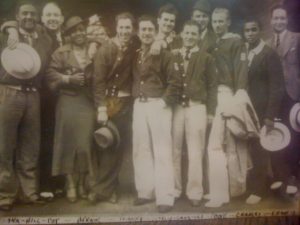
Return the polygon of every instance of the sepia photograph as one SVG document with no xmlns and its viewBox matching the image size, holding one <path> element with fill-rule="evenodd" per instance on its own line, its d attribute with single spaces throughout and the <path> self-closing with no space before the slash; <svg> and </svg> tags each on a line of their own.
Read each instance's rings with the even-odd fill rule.
<svg viewBox="0 0 300 225">
<path fill-rule="evenodd" d="M 297 217 L 300 213 L 300 2 L 295 0 L 0 0 L 0 224 L 83 224 L 162 221 L 202 221 L 224 220 L 234 218 Z"/>
</svg>

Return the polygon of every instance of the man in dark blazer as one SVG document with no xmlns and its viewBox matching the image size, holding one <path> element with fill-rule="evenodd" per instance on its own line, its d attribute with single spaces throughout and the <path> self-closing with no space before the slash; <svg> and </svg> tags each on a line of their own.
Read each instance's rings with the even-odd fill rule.
<svg viewBox="0 0 300 225">
<path fill-rule="evenodd" d="M 274 118 L 278 116 L 280 109 L 282 97 L 284 92 L 283 75 L 283 71 L 279 57 L 275 51 L 268 46 L 266 44 L 261 38 L 261 27 L 259 22 L 256 18 L 252 18 L 245 21 L 244 26 L 244 35 L 248 52 L 248 93 L 259 120 L 261 126 L 265 125 L 270 130 L 274 124 Z M 282 164 L 277 158 L 277 152 L 270 154 L 260 146 L 259 138 L 256 137 L 250 140 L 251 146 L 250 152 L 253 163 L 252 176 L 249 177 L 249 186 L 250 196 L 247 198 L 246 203 L 251 204 L 255 204 L 260 201 L 267 187 L 267 177 L 269 156 L 271 156 L 271 160 L 275 173 L 276 171 L 276 165 L 281 166 Z"/>
<path fill-rule="evenodd" d="M 280 117 L 283 121 L 289 128 L 291 132 L 291 141 L 288 147 L 284 150 L 282 158 L 283 157 L 286 159 L 289 166 L 285 168 L 286 174 L 295 175 L 297 176 L 299 172 L 299 160 L 300 156 L 299 152 L 300 146 L 300 134 L 293 130 L 291 126 L 289 121 L 289 117 L 290 111 L 293 105 L 300 100 L 300 34 L 292 32 L 287 30 L 288 22 L 288 16 L 287 11 L 282 5 L 277 5 L 272 8 L 271 14 L 271 24 L 273 31 L 272 37 L 268 41 L 269 45 L 277 52 L 280 57 L 280 60 L 283 67 L 285 88 L 286 90 L 283 100 L 281 109 Z M 293 180 L 289 180 L 288 183 L 293 183 Z M 291 192 L 296 192 L 294 188 L 293 191 Z"/>
<path fill-rule="evenodd" d="M 89 201 L 93 203 L 100 201 L 108 201 L 114 203 L 118 202 L 116 193 L 118 185 L 118 178 L 122 163 L 123 155 L 124 151 L 130 147 L 131 135 L 132 100 L 131 96 L 132 80 L 132 61 L 137 48 L 137 42 L 133 42 L 134 18 L 131 14 L 126 12 L 116 16 L 116 36 L 103 45 L 96 54 L 94 60 L 94 75 L 93 92 L 95 105 L 97 109 L 97 120 L 99 124 L 104 124 L 109 120 L 113 121 L 119 131 L 121 138 L 121 142 L 119 146 L 111 150 L 104 150 L 99 154 L 98 161 L 98 173 L 96 177 L 95 183 L 92 187 L 88 197 Z"/>
</svg>

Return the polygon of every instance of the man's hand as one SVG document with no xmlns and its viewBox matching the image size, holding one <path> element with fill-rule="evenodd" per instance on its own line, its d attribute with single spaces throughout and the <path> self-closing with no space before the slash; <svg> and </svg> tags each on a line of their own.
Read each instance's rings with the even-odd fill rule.
<svg viewBox="0 0 300 225">
<path fill-rule="evenodd" d="M 16 28 L 11 27 L 7 29 L 8 34 L 8 38 L 7 43 L 8 48 L 12 50 L 16 48 L 18 43 L 19 43 L 19 35 L 16 29 Z"/>
<path fill-rule="evenodd" d="M 78 73 L 71 75 L 69 79 L 70 84 L 72 84 L 78 86 L 84 86 L 85 82 L 85 78 L 83 73 Z"/>
<path fill-rule="evenodd" d="M 274 127 L 274 122 L 272 120 L 268 119 L 264 119 L 264 124 L 266 127 L 266 133 L 270 132 Z"/>
<path fill-rule="evenodd" d="M 106 111 L 98 111 L 97 120 L 98 123 L 101 124 L 106 124 L 107 120 L 108 120 L 108 116 Z"/>
<path fill-rule="evenodd" d="M 153 55 L 159 55 L 161 53 L 162 49 L 166 48 L 167 47 L 167 43 L 163 40 L 156 40 L 151 46 L 150 50 L 150 54 Z"/>
<path fill-rule="evenodd" d="M 207 125 L 211 125 L 213 121 L 214 117 L 213 115 L 209 114 L 207 116 Z"/>
</svg>

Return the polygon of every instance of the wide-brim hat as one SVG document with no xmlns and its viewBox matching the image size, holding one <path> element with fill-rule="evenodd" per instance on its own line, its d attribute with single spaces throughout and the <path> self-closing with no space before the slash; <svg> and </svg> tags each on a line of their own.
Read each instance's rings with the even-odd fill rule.
<svg viewBox="0 0 300 225">
<path fill-rule="evenodd" d="M 197 10 L 207 13 L 207 14 L 211 14 L 212 8 L 211 9 L 211 4 L 206 0 L 200 0 L 196 1 L 193 7 L 193 10 Z"/>
<path fill-rule="evenodd" d="M 290 111 L 289 118 L 290 124 L 293 129 L 298 132 L 300 132 L 300 103 L 296 103 L 291 109 Z"/>
<path fill-rule="evenodd" d="M 120 135 L 118 130 L 114 123 L 111 121 L 107 121 L 107 123 L 103 126 L 98 129 L 94 132 L 94 137 L 97 144 L 102 149 L 107 149 L 116 147 L 117 148 L 120 144 Z"/>
<path fill-rule="evenodd" d="M 263 148 L 269 151 L 278 151 L 283 149 L 288 146 L 291 140 L 291 135 L 289 130 L 287 126 L 282 123 L 278 122 L 274 122 L 274 126 L 268 133 L 266 126 L 263 126 L 260 133 L 260 142 Z"/>
<path fill-rule="evenodd" d="M 36 50 L 29 45 L 24 43 L 18 43 L 16 47 L 17 48 L 11 49 L 7 47 L 2 51 L 1 58 L 1 62 L 3 67 L 7 73 L 14 77 L 18 79 L 30 79 L 37 75 L 39 73 L 41 66 L 41 60 L 39 55 Z"/>
<path fill-rule="evenodd" d="M 66 22 L 64 26 L 64 34 L 66 34 L 70 33 L 70 31 L 78 25 L 80 24 L 84 24 L 87 22 L 80 17 L 78 16 L 72 16 L 74 17 L 70 17 Z"/>
</svg>

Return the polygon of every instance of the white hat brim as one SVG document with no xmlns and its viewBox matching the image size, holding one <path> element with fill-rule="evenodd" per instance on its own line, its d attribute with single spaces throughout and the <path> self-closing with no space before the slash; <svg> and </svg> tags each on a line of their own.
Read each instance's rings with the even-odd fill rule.
<svg viewBox="0 0 300 225">
<path fill-rule="evenodd" d="M 286 125 L 283 124 L 279 122 L 275 122 L 274 124 L 274 128 L 269 132 L 267 134 L 266 130 L 267 132 L 266 126 L 263 126 L 260 133 L 260 142 L 263 148 L 269 151 L 278 151 L 283 149 L 288 146 L 291 140 L 291 135 L 289 130 Z M 281 138 L 276 138 L 273 136 L 275 135 L 270 135 L 271 132 L 275 133 L 274 132 L 281 135 Z"/>
<path fill-rule="evenodd" d="M 2 51 L 1 58 L 1 62 L 3 66 L 3 67 L 7 73 L 18 79 L 30 79 L 37 75 L 40 70 L 41 66 L 41 60 L 39 55 L 34 48 L 33 49 L 30 45 L 23 43 L 18 43 L 15 49 L 10 49 L 7 47 Z M 27 55 L 28 57 L 27 59 L 31 60 L 33 65 L 31 69 L 25 73 L 17 72 L 19 71 L 14 70 L 14 66 L 18 63 L 18 54 L 19 56 L 21 51 L 22 55 Z M 12 62 L 11 58 L 16 59 Z"/>
<path fill-rule="evenodd" d="M 291 109 L 290 111 L 289 118 L 290 124 L 293 129 L 298 132 L 300 132 L 300 125 L 299 123 L 300 121 L 297 121 L 298 114 L 300 111 L 300 103 L 296 103 Z"/>
</svg>

